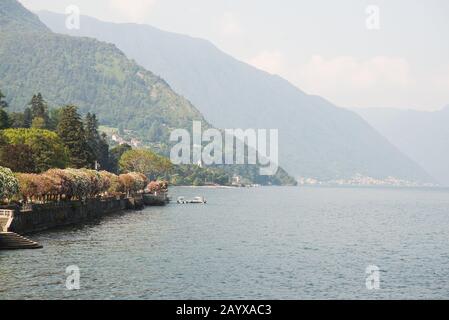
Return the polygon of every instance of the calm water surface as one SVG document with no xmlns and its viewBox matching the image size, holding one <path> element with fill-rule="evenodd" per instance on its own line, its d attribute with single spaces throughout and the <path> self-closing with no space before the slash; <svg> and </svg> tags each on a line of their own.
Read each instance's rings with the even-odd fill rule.
<svg viewBox="0 0 449 320">
<path fill-rule="evenodd" d="M 335 299 L 339 298 L 360 299 L 376 299 L 449 298 L 449 191 L 440 190 L 303 188 L 272 188 L 246 189 L 171 188 L 171 197 L 204 195 L 208 200 L 208 205 L 182 205 L 172 204 L 163 208 L 150 207 L 142 211 L 112 215 L 86 225 L 55 230 L 30 236 L 45 247 L 41 250 L 0 252 L 0 299 L 244 299 Z M 70 291 L 65 288 L 66 266 L 77 265 L 81 272 L 81 290 Z M 380 267 L 380 290 L 367 290 L 365 269 L 369 264 Z"/>
</svg>

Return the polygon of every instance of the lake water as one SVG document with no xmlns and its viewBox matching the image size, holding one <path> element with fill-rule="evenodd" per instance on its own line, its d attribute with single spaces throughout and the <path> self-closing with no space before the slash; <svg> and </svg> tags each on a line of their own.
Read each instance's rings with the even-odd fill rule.
<svg viewBox="0 0 449 320">
<path fill-rule="evenodd" d="M 59 229 L 30 236 L 45 247 L 41 250 L 0 252 L 0 299 L 284 299 L 380 299 L 449 298 L 449 191 L 435 190 L 273 187 L 245 189 L 171 188 L 171 197 L 205 195 L 208 205 L 178 205 L 174 203 L 162 208 L 149 207 L 141 211 L 112 215 L 86 225 Z M 80 270 L 80 290 L 66 290 L 66 267 L 76 265 Z M 366 268 L 372 264 L 379 268 L 380 290 L 368 290 L 366 286 Z"/>
</svg>

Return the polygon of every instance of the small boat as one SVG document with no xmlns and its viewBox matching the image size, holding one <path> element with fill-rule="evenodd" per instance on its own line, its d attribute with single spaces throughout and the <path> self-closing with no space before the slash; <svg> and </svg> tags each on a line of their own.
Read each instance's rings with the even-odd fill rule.
<svg viewBox="0 0 449 320">
<path fill-rule="evenodd" d="M 185 197 L 178 197 L 177 202 L 179 204 L 206 204 L 207 202 L 205 198 L 203 197 L 195 197 L 192 199 L 185 199 Z"/>
</svg>

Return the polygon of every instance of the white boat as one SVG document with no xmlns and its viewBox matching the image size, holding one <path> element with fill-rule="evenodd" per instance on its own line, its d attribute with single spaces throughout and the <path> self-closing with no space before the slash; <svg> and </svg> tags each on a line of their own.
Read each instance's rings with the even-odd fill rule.
<svg viewBox="0 0 449 320">
<path fill-rule="evenodd" d="M 201 197 L 197 196 L 199 197 L 195 197 L 192 199 L 185 199 L 185 197 L 178 197 L 177 202 L 179 204 L 206 204 L 207 202 L 207 200 L 203 197 Z"/>
</svg>

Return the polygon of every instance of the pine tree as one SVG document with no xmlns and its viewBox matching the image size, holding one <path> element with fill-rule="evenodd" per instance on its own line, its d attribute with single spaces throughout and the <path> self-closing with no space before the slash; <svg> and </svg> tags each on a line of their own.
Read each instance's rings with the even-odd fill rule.
<svg viewBox="0 0 449 320">
<path fill-rule="evenodd" d="M 2 108 L 0 108 L 0 130 L 6 129 L 9 128 L 9 120 L 8 113 Z"/>
<path fill-rule="evenodd" d="M 8 107 L 8 103 L 4 100 L 5 97 L 1 91 L 0 92 L 0 130 L 3 129 L 5 129 L 9 127 L 9 120 L 8 113 L 3 109 Z"/>
<path fill-rule="evenodd" d="M 98 122 L 95 114 L 87 113 L 84 123 L 85 134 L 85 138 L 87 143 L 89 147 L 89 163 L 93 163 L 99 159 L 99 146 L 100 136 L 98 132 Z"/>
<path fill-rule="evenodd" d="M 107 141 L 107 135 L 103 132 L 100 137 L 99 146 L 99 156 L 98 160 L 100 164 L 100 167 L 104 170 L 110 171 L 111 167 L 109 155 L 109 145 Z"/>
<path fill-rule="evenodd" d="M 2 93 L 2 92 L 0 89 L 0 108 L 6 108 L 8 107 L 8 103 L 3 99 L 5 98 L 7 97 Z"/>
<path fill-rule="evenodd" d="M 30 128 L 32 124 L 32 119 L 33 121 L 31 109 L 27 107 L 24 111 L 23 116 L 23 124 L 24 128 Z"/>
<path fill-rule="evenodd" d="M 39 118 L 43 119 L 42 120 L 38 120 L 39 123 L 43 123 L 44 128 L 48 128 L 49 124 L 49 117 L 47 105 L 40 92 L 36 95 L 34 95 L 29 103 L 30 109 L 31 107 L 31 112 L 32 120 Z"/>
<path fill-rule="evenodd" d="M 94 164 L 92 161 L 92 152 L 86 140 L 86 135 L 80 115 L 78 114 L 76 106 L 69 105 L 62 109 L 59 122 L 57 129 L 58 134 L 69 151 L 70 159 L 70 166 L 77 168 L 84 168 L 82 167 L 92 168 Z"/>
<path fill-rule="evenodd" d="M 85 118 L 85 124 L 86 140 L 90 148 L 94 152 L 91 156 L 93 161 L 97 161 L 101 169 L 106 170 L 110 170 L 109 155 L 109 146 L 107 142 L 107 138 L 106 134 L 102 134 L 98 131 L 99 123 L 95 114 L 88 113 Z"/>
</svg>

